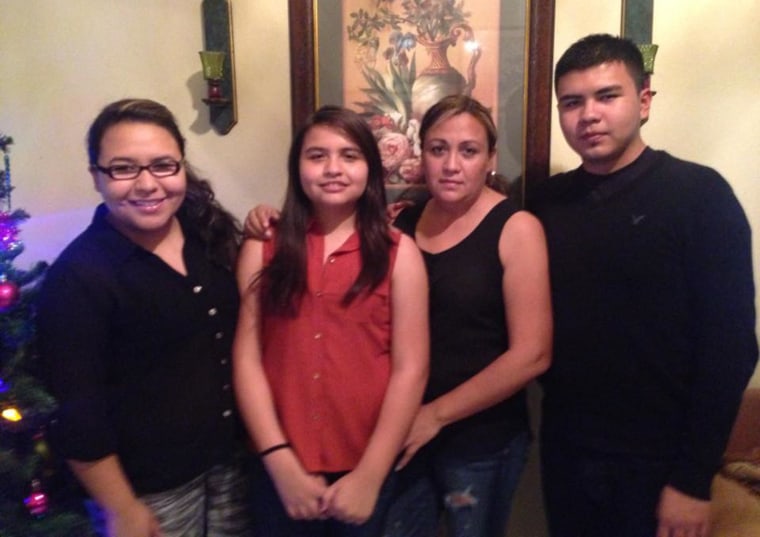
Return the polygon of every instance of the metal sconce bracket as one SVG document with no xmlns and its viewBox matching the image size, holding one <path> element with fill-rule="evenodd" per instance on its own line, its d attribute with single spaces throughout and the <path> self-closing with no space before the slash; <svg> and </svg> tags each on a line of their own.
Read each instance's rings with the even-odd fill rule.
<svg viewBox="0 0 760 537">
<path fill-rule="evenodd" d="M 235 70 L 231 7 L 228 0 L 202 0 L 202 7 L 204 38 L 204 48 L 208 51 L 220 51 L 225 53 L 223 72 L 223 76 L 220 83 L 222 99 L 202 99 L 209 107 L 210 123 L 219 134 L 227 134 L 237 122 L 237 110 L 235 84 Z"/>
<path fill-rule="evenodd" d="M 654 60 L 658 49 L 658 45 L 652 43 L 653 19 L 653 6 L 654 0 L 622 0 L 621 35 L 632 40 L 639 48 L 642 54 L 644 61 L 645 73 L 648 83 L 654 71 Z"/>
<path fill-rule="evenodd" d="M 644 61 L 644 87 L 650 90 L 652 98 L 657 92 L 651 89 L 651 79 L 654 72 L 654 63 L 658 45 L 652 43 L 653 19 L 653 8 L 654 0 L 622 0 L 621 35 L 637 44 Z M 641 123 L 642 125 L 647 122 L 649 118 L 644 118 Z"/>
</svg>

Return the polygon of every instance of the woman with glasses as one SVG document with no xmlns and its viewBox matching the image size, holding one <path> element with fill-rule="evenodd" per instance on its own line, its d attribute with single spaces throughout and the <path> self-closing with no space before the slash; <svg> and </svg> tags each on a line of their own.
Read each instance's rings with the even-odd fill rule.
<svg viewBox="0 0 760 537">
<path fill-rule="evenodd" d="M 208 182 L 198 179 L 185 161 L 184 140 L 171 113 L 158 102 L 129 98 L 106 106 L 91 125 L 87 139 L 90 173 L 102 200 L 89 227 L 67 247 L 51 267 L 41 290 L 38 321 L 40 351 L 49 385 L 60 406 L 49 428 L 49 437 L 57 453 L 68 461 L 70 468 L 91 498 L 87 503 L 99 534 L 110 536 L 249 536 L 244 476 L 237 463 L 239 429 L 231 385 L 230 353 L 238 306 L 238 295 L 233 270 L 240 237 L 239 224 L 216 202 Z"/>
</svg>

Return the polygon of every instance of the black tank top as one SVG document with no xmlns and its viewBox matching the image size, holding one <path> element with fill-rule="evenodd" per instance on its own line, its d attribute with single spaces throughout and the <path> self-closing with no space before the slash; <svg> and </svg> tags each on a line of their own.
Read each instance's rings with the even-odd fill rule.
<svg viewBox="0 0 760 537">
<path fill-rule="evenodd" d="M 499 238 L 506 221 L 519 209 L 509 200 L 504 200 L 494 206 L 470 234 L 460 242 L 447 250 L 434 254 L 423 252 L 430 285 L 431 370 L 424 401 L 430 401 L 454 388 L 482 370 L 509 347 L 502 290 L 503 270 L 498 251 Z M 512 397 L 475 415 L 450 425 L 441 432 L 439 443 L 458 452 L 490 452 L 500 449 L 517 433 L 528 429 L 527 411 L 524 392 L 520 392 Z M 402 231 L 412 237 L 424 206 L 417 206 L 403 211 L 393 223 Z"/>
</svg>

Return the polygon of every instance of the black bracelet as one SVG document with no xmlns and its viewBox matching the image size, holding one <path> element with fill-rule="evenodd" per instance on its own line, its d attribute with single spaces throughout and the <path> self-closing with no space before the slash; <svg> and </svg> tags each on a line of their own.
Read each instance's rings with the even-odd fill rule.
<svg viewBox="0 0 760 537">
<path fill-rule="evenodd" d="M 284 443 L 280 443 L 263 450 L 258 453 L 259 457 L 264 457 L 276 451 L 283 449 L 289 448 L 292 446 L 288 441 Z"/>
</svg>

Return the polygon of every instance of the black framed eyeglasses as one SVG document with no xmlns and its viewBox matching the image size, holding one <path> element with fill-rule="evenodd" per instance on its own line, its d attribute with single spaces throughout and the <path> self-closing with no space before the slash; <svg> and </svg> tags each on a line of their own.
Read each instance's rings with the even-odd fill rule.
<svg viewBox="0 0 760 537">
<path fill-rule="evenodd" d="M 97 164 L 92 164 L 94 168 L 115 180 L 131 180 L 137 178 L 143 170 L 146 170 L 152 175 L 157 178 L 163 178 L 176 175 L 181 169 L 183 162 L 171 159 L 163 159 L 149 163 L 148 165 L 140 165 L 132 163 L 115 164 L 110 166 L 104 167 Z"/>
</svg>

